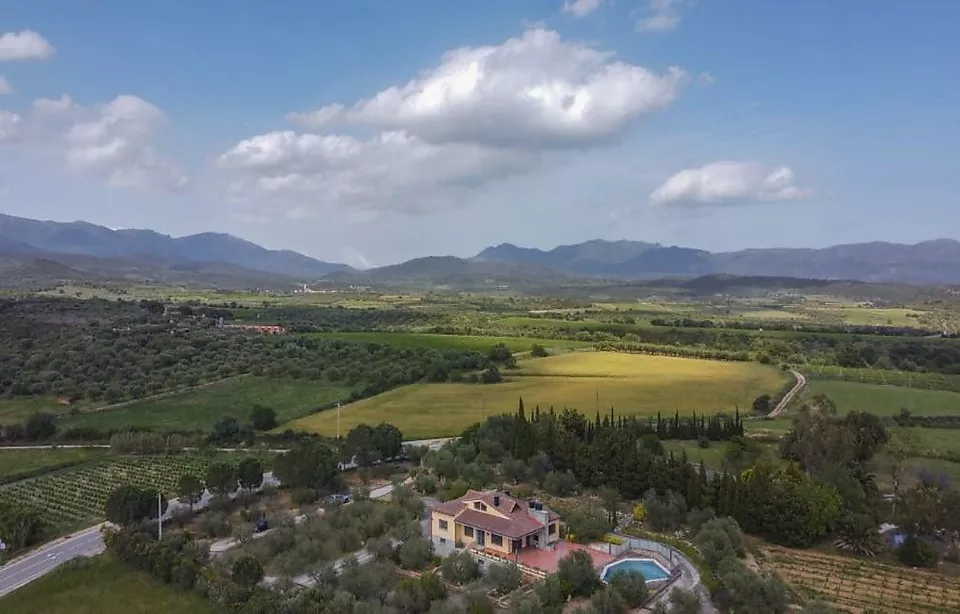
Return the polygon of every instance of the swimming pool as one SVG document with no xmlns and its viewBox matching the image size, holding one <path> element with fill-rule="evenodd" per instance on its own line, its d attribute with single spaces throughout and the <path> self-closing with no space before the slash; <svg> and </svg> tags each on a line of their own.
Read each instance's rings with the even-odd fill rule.
<svg viewBox="0 0 960 614">
<path fill-rule="evenodd" d="M 637 572 L 644 576 L 647 582 L 662 580 L 670 577 L 670 572 L 656 561 L 651 559 L 627 558 L 607 565 L 602 569 L 601 578 L 604 582 L 608 582 L 617 572 Z"/>
</svg>

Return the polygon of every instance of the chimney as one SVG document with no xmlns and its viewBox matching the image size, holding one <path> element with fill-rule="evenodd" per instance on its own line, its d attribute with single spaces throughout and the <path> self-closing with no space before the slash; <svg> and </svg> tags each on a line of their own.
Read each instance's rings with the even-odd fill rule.
<svg viewBox="0 0 960 614">
<path fill-rule="evenodd" d="M 497 494 L 494 494 L 493 499 L 494 506 L 498 507 L 500 504 L 500 496 L 497 492 Z"/>
</svg>

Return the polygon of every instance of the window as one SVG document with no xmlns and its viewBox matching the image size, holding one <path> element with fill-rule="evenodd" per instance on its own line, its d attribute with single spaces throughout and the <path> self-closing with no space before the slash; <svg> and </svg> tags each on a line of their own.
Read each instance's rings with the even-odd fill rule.
<svg viewBox="0 0 960 614">
<path fill-rule="evenodd" d="M 550 523 L 548 527 L 548 535 L 552 535 L 556 533 L 557 527 L 556 523 Z"/>
<path fill-rule="evenodd" d="M 439 529 L 442 530 L 446 531 L 448 528 L 448 521 L 444 520 L 439 520 L 438 525 L 439 525 Z"/>
<path fill-rule="evenodd" d="M 439 538 L 439 542 L 442 544 L 445 544 L 447 540 L 444 538 Z"/>
<path fill-rule="evenodd" d="M 464 529 L 464 536 L 466 537 L 473 538 L 474 536 L 474 529 L 471 527 L 465 526 Z"/>
<path fill-rule="evenodd" d="M 503 539 L 501 535 L 493 534 L 492 533 L 491 539 L 491 543 L 496 546 L 502 546 L 503 544 Z"/>
<path fill-rule="evenodd" d="M 480 510 L 482 504 L 479 502 L 474 502 L 473 507 L 478 510 Z"/>
<path fill-rule="evenodd" d="M 481 503 L 480 507 L 481 511 L 487 511 L 487 507 L 485 504 Z"/>
</svg>

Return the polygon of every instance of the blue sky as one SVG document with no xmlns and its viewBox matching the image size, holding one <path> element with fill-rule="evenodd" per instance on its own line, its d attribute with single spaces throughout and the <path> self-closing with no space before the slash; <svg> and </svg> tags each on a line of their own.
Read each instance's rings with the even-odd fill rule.
<svg viewBox="0 0 960 614">
<path fill-rule="evenodd" d="M 960 238 L 956 163 L 960 140 L 960 44 L 955 35 L 960 3 L 875 1 L 655 0 L 450 0 L 252 1 L 0 0 L 0 134 L 0 212 L 57 220 L 83 219 L 113 227 L 147 227 L 174 234 L 223 230 L 274 248 L 292 248 L 323 259 L 380 265 L 422 255 L 471 255 L 485 246 L 506 241 L 545 248 L 595 238 L 643 240 L 721 250 L 768 246 L 816 246 L 869 240 L 916 241 L 945 236 Z"/>
</svg>

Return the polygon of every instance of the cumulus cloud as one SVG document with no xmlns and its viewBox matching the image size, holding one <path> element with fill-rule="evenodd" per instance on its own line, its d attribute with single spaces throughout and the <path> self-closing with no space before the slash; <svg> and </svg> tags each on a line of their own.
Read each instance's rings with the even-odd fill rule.
<svg viewBox="0 0 960 614">
<path fill-rule="evenodd" d="M 40 98 L 33 101 L 32 108 L 34 112 L 43 115 L 57 115 L 68 112 L 80 110 L 80 108 L 69 95 L 64 94 L 60 97 L 55 99 L 45 98 Z"/>
<path fill-rule="evenodd" d="M 14 88 L 4 76 L 0 74 L 0 95 L 5 95 L 10 94 L 14 92 Z"/>
<path fill-rule="evenodd" d="M 637 20 L 636 27 L 638 31 L 647 32 L 664 32 L 671 31 L 677 28 L 681 20 L 679 9 L 682 0 L 649 0 L 645 12 L 646 16 Z"/>
<path fill-rule="evenodd" d="M 571 14 L 577 18 L 582 18 L 598 10 L 604 0 L 565 0 L 562 8 L 562 12 Z"/>
<path fill-rule="evenodd" d="M 0 109 L 0 144 L 10 142 L 18 139 L 21 135 L 23 127 L 23 119 L 19 114 Z"/>
<path fill-rule="evenodd" d="M 497 46 L 455 49 L 445 55 L 441 64 L 403 85 L 390 87 L 349 107 L 340 104 L 328 105 L 316 111 L 290 114 L 291 119 L 316 128 L 345 123 L 363 124 L 384 130 L 403 130 L 435 143 L 448 142 L 472 143 L 500 147 L 549 148 L 579 148 L 615 138 L 634 120 L 673 104 L 687 75 L 678 67 L 661 74 L 613 59 L 612 54 L 583 44 L 563 41 L 555 31 L 532 29 Z"/>
<path fill-rule="evenodd" d="M 699 205 L 710 205 L 797 200 L 810 196 L 812 191 L 796 186 L 794 172 L 787 166 L 772 167 L 758 162 L 719 161 L 707 164 L 699 168 L 683 170 L 672 176 L 651 194 L 651 202 L 660 205 L 678 204 Z"/>
<path fill-rule="evenodd" d="M 481 187 L 494 179 L 525 171 L 536 159 L 528 153 L 494 149 L 468 144 L 433 144 L 403 132 L 386 132 L 366 140 L 344 135 L 327 135 L 278 131 L 254 137 L 241 142 L 218 158 L 219 168 L 236 172 L 239 178 L 233 182 L 230 189 L 234 202 L 255 204 L 261 202 L 279 206 L 288 217 L 309 217 L 336 208 L 344 208 L 357 213 L 375 213 L 384 209 L 413 214 L 425 213 L 446 207 L 467 189 Z"/>
<path fill-rule="evenodd" d="M 186 186 L 187 177 L 177 164 L 158 150 L 155 143 L 166 118 L 162 111 L 144 99 L 130 95 L 120 95 L 111 102 L 95 107 L 84 107 L 75 103 L 68 95 L 55 99 L 40 98 L 34 101 L 26 116 L 0 110 L 0 141 L 33 147 L 62 158 L 70 169 L 104 180 L 110 186 L 175 190 Z"/>
<path fill-rule="evenodd" d="M 16 33 L 11 32 L 0 35 L 0 61 L 8 61 L 42 59 L 46 59 L 54 55 L 54 48 L 46 39 L 36 32 L 31 30 L 25 30 Z"/>
<path fill-rule="evenodd" d="M 65 134 L 67 162 L 73 169 L 103 177 L 109 185 L 120 187 L 149 187 L 167 189 L 178 189 L 186 186 L 187 178 L 174 162 L 157 151 L 152 145 L 158 130 L 165 122 L 165 114 L 158 108 L 140 97 L 129 95 L 121 95 L 99 109 L 94 119 L 73 125 Z"/>
<path fill-rule="evenodd" d="M 316 215 L 332 208 L 344 208 L 363 218 L 385 211 L 416 214 L 464 206 L 480 191 L 495 182 L 531 171 L 558 151 L 597 147 L 614 140 L 639 118 L 670 106 L 688 78 L 678 67 L 659 75 L 643 67 L 616 61 L 610 53 L 579 43 L 563 41 L 557 33 L 536 27 L 500 45 L 457 49 L 446 53 L 439 65 L 422 72 L 418 77 L 350 105 L 332 104 L 310 112 L 288 114 L 288 118 L 318 132 L 277 131 L 244 140 L 219 157 L 216 164 L 233 178 L 228 191 L 233 201 L 255 207 L 262 205 L 289 217 Z M 341 126 L 359 126 L 376 131 L 374 135 L 361 138 Z"/>
</svg>

